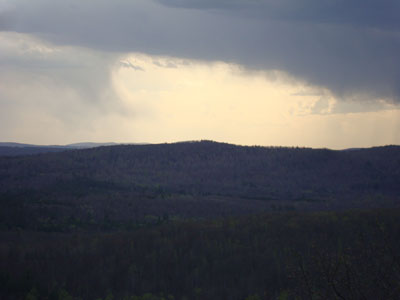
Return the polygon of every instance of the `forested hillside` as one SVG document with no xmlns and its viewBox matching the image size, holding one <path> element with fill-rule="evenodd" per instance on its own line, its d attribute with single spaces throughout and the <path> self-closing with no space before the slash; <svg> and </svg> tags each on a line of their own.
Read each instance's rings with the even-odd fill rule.
<svg viewBox="0 0 400 300">
<path fill-rule="evenodd" d="M 211 300 L 374 299 L 397 299 L 400 292 L 399 224 L 400 178 L 400 147 L 392 146 L 344 151 L 321 149 L 266 147 L 246 147 L 204 141 L 170 144 L 148 145 L 122 145 L 25 156 L 0 157 L 0 299 L 19 300 Z"/>
<path fill-rule="evenodd" d="M 397 207 L 400 199 L 400 147 L 392 146 L 346 151 L 335 151 L 324 149 L 270 147 L 247 147 L 205 141 L 169 144 L 147 145 L 123 145 L 19 157 L 0 157 L 0 212 L 1 228 L 33 228 L 59 231 L 77 227 L 82 228 L 135 226 L 139 223 L 152 223 L 171 218 L 205 218 L 271 211 L 296 210 L 333 210 L 353 208 Z"/>
</svg>

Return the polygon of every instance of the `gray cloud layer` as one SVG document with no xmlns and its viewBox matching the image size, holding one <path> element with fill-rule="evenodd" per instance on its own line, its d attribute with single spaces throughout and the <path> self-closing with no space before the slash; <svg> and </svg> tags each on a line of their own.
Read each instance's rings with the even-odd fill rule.
<svg viewBox="0 0 400 300">
<path fill-rule="evenodd" d="M 1 140 L 12 140 L 16 138 L 40 142 L 52 139 L 74 141 L 84 130 L 93 134 L 94 128 L 105 119 L 113 115 L 122 116 L 131 113 L 115 94 L 111 85 L 110 68 L 118 62 L 119 58 L 115 53 L 111 54 L 75 47 L 55 47 L 49 43 L 45 43 L 26 34 L 8 33 L 2 32 L 0 36 L 0 134 Z"/>
<path fill-rule="evenodd" d="M 328 88 L 339 97 L 365 99 L 383 98 L 400 102 L 400 2 L 396 0 L 214 0 L 136 0 L 59 1 L 49 0 L 10 0 L 0 14 L 0 28 L 34 34 L 57 44 L 83 46 L 105 51 L 124 52 L 133 51 L 205 60 L 221 60 L 240 64 L 250 69 L 263 70 L 276 69 L 283 70 L 311 84 Z"/>
<path fill-rule="evenodd" d="M 365 1 L 355 0 L 293 0 L 157 0 L 165 5 L 175 7 L 214 10 L 225 10 L 248 16 L 285 20 L 291 22 L 296 21 L 344 24 L 350 24 L 391 30 L 400 28 L 400 19 L 397 17 L 400 9 L 400 2 L 396 0 L 363 0 Z"/>
</svg>

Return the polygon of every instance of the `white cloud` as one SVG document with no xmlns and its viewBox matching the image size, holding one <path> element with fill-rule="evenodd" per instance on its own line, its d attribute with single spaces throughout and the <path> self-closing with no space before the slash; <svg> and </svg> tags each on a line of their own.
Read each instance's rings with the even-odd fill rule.
<svg viewBox="0 0 400 300">
<path fill-rule="evenodd" d="M 152 57 L 141 54 L 132 54 L 125 58 L 144 67 L 147 72 L 137 72 L 124 68 L 115 69 L 113 75 L 113 87 L 126 104 L 136 108 L 139 115 L 130 123 L 137 141 L 159 142 L 201 139 L 209 139 L 244 144 L 279 145 L 341 148 L 367 146 L 400 142 L 399 130 L 395 127 L 399 122 L 395 120 L 400 116 L 398 108 L 383 101 L 379 107 L 375 102 L 370 102 L 374 109 L 368 109 L 356 102 L 350 109 L 354 112 L 349 113 L 350 108 L 340 106 L 351 104 L 339 101 L 328 91 L 306 85 L 291 79 L 286 75 L 276 71 L 272 74 L 254 73 L 250 76 L 238 66 L 221 62 L 209 64 L 193 61 L 189 65 L 178 59 L 159 57 Z M 162 66 L 167 62 L 172 62 L 177 68 L 167 69 Z M 325 99 L 325 104 L 321 105 L 321 99 Z M 155 65 L 153 61 L 161 61 Z"/>
</svg>

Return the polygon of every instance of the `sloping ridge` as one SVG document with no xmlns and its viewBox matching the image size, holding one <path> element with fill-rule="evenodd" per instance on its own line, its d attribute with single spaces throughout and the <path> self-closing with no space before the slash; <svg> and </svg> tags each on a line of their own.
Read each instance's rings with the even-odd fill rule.
<svg viewBox="0 0 400 300">
<path fill-rule="evenodd" d="M 26 222 L 42 222 L 50 217 L 56 223 L 71 217 L 78 218 L 83 222 L 102 222 L 109 219 L 118 222 L 130 222 L 152 216 L 158 218 L 165 215 L 194 218 L 214 217 L 271 211 L 294 210 L 330 210 L 381 207 L 398 207 L 400 202 L 400 146 L 389 146 L 349 151 L 336 151 L 325 149 L 238 146 L 208 141 L 167 144 L 135 145 L 120 145 L 19 157 L 0 157 L 0 219 L 12 226 Z"/>
</svg>

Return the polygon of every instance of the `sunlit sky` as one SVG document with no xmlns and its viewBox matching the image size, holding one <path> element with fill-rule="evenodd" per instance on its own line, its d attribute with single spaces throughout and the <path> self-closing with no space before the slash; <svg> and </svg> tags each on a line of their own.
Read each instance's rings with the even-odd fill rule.
<svg viewBox="0 0 400 300">
<path fill-rule="evenodd" d="M 314 0 L 288 1 L 262 0 L 258 2 L 244 1 L 198 1 L 192 0 L 170 1 L 99 1 L 96 6 L 90 1 L 13 0 L 0 0 L 0 140 L 38 144 L 65 144 L 79 142 L 157 143 L 206 139 L 245 145 L 326 147 L 336 149 L 394 144 L 400 144 L 400 55 L 399 21 L 393 16 L 393 10 L 400 13 L 399 6 L 392 1 L 382 1 L 379 15 L 371 15 L 376 9 L 376 4 L 366 4 L 366 17 L 351 11 L 359 1 L 350 1 L 332 12 Z M 271 4 L 276 10 L 271 12 Z"/>
</svg>

